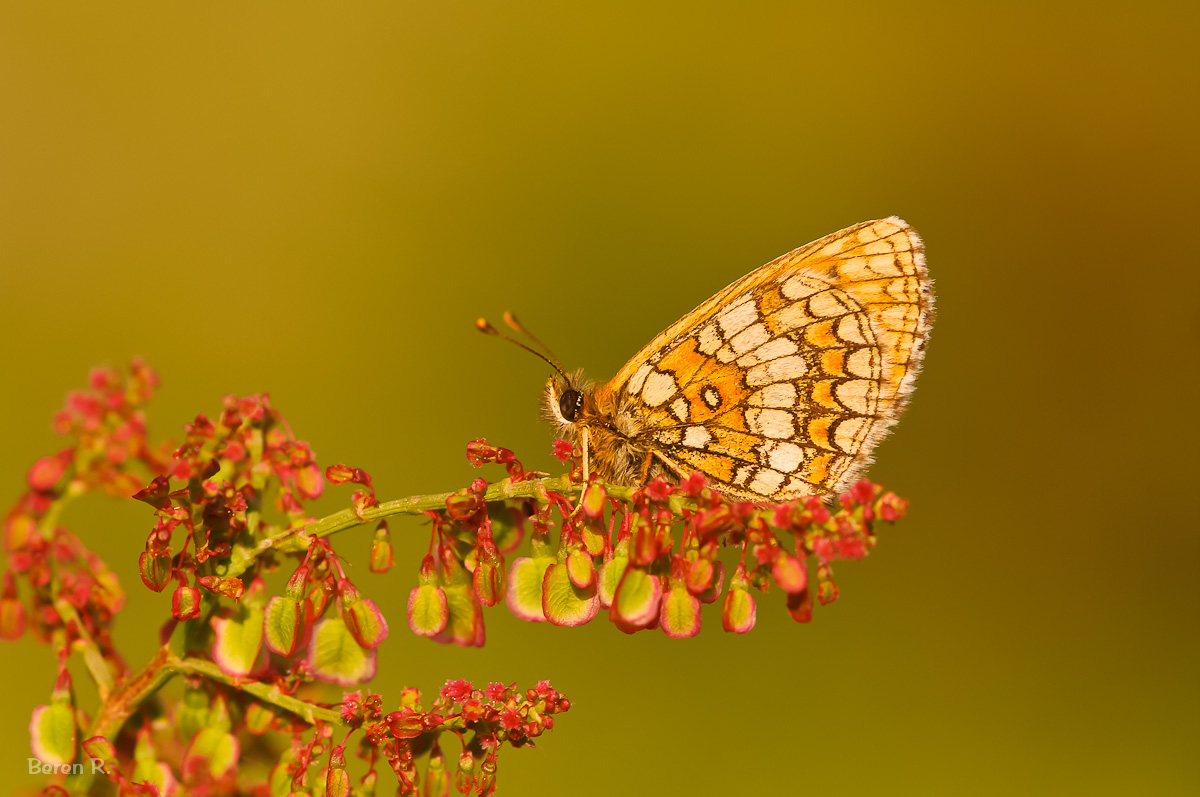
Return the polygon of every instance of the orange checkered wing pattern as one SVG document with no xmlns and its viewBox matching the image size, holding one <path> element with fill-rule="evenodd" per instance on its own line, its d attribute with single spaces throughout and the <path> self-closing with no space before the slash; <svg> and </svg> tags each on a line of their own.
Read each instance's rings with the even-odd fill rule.
<svg viewBox="0 0 1200 797">
<path fill-rule="evenodd" d="M 894 218 L 861 223 L 792 251 L 736 281 L 663 332 L 630 361 L 606 387 L 639 422 L 638 442 L 680 476 L 699 470 L 723 493 L 740 499 L 780 501 L 803 495 L 841 493 L 870 463 L 872 450 L 899 416 L 914 386 L 933 317 L 933 297 L 920 238 L 904 221 Z"/>
</svg>

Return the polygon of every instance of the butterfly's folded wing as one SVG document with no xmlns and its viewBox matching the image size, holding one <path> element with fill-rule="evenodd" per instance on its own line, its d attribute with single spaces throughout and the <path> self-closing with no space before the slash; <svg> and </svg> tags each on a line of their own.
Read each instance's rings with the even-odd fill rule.
<svg viewBox="0 0 1200 797">
<path fill-rule="evenodd" d="M 858 224 L 792 251 L 736 281 L 663 332 L 624 366 L 609 385 L 622 406 L 640 417 L 643 443 L 680 475 L 702 470 L 728 496 L 750 500 L 786 500 L 800 495 L 840 493 L 869 464 L 871 451 L 897 418 L 912 389 L 932 321 L 933 299 L 920 238 L 904 221 L 894 218 Z"/>
</svg>

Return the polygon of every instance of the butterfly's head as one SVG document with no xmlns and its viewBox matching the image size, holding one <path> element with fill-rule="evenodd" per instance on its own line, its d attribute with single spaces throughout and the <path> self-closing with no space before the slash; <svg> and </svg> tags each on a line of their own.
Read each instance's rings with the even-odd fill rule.
<svg viewBox="0 0 1200 797">
<path fill-rule="evenodd" d="M 574 442 L 578 436 L 579 422 L 584 412 L 585 398 L 591 393 L 592 385 L 584 381 L 582 371 L 577 371 L 571 374 L 556 373 L 548 379 L 544 393 L 543 413 L 547 420 L 554 424 L 559 433 Z"/>
</svg>

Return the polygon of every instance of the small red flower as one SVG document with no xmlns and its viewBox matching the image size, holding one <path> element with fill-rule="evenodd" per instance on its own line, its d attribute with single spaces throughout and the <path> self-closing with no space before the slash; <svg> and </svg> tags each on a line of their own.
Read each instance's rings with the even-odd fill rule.
<svg viewBox="0 0 1200 797">
<path fill-rule="evenodd" d="M 522 714 L 515 708 L 509 707 L 500 712 L 500 720 L 501 726 L 507 729 L 511 729 L 520 728 L 523 722 Z"/>
<path fill-rule="evenodd" d="M 343 720 L 347 723 L 356 726 L 361 723 L 363 719 L 360 706 L 360 702 L 362 695 L 360 691 L 354 691 L 345 693 L 340 708 L 340 714 Z"/>
<path fill-rule="evenodd" d="M 698 472 L 694 472 L 681 482 L 680 487 L 684 494 L 690 497 L 694 498 L 699 496 L 701 492 L 707 485 L 706 479 L 702 473 Z"/>
<path fill-rule="evenodd" d="M 456 702 L 461 702 L 470 695 L 474 688 L 470 681 L 463 679 L 456 680 L 448 680 L 440 692 L 442 697 Z"/>
<path fill-rule="evenodd" d="M 868 480 L 864 479 L 860 479 L 851 487 L 850 494 L 857 503 L 863 506 L 869 506 L 874 499 L 877 487 Z"/>
<path fill-rule="evenodd" d="M 908 502 L 892 492 L 886 492 L 879 499 L 876 505 L 876 511 L 879 517 L 884 520 L 889 522 L 893 522 L 901 518 L 906 514 L 908 507 Z"/>
<path fill-rule="evenodd" d="M 805 499 L 805 508 L 809 513 L 814 524 L 821 525 L 826 523 L 830 520 L 830 515 L 828 509 L 820 498 L 816 496 L 810 496 Z"/>
<path fill-rule="evenodd" d="M 646 484 L 645 489 L 646 495 L 652 500 L 658 502 L 664 502 L 668 500 L 672 492 L 672 488 L 661 475 L 656 477 Z"/>
<path fill-rule="evenodd" d="M 572 444 L 561 438 L 557 438 L 553 445 L 553 454 L 558 461 L 563 464 L 568 464 L 572 459 L 574 455 L 574 448 Z"/>
</svg>

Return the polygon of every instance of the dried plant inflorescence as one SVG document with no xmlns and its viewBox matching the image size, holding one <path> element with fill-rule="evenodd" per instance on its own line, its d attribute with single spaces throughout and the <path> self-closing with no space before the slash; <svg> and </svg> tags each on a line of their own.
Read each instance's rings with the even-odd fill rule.
<svg viewBox="0 0 1200 797">
<path fill-rule="evenodd" d="M 530 745 L 571 703 L 544 680 L 531 689 L 450 679 L 427 708 L 418 689 L 403 689 L 397 710 L 385 713 L 382 696 L 361 690 L 346 693 L 338 710 L 311 698 L 313 681 L 355 688 L 372 680 L 390 623 L 376 604 L 349 578 L 330 537 L 344 529 L 373 525 L 368 569 L 384 574 L 395 564 L 387 517 L 422 513 L 430 519 L 430 544 L 406 607 L 410 630 L 439 642 L 481 647 L 485 638 L 483 608 L 502 603 L 521 619 L 580 626 L 604 610 L 624 633 L 659 627 L 671 637 L 691 637 L 701 629 L 701 604 L 721 600 L 724 629 L 744 633 L 755 625 L 755 591 L 777 583 L 795 620 L 809 621 L 814 599 L 825 604 L 837 597 L 830 562 L 863 557 L 875 544 L 874 523 L 903 516 L 906 502 L 862 480 L 831 509 L 815 498 L 775 505 L 728 501 L 696 474 L 675 485 L 658 478 L 637 489 L 582 480 L 579 452 L 560 439 L 553 452 L 571 471 L 557 479 L 525 469 L 510 450 L 473 440 L 466 449 L 472 465 L 504 465 L 508 477 L 491 485 L 481 479 L 457 492 L 380 502 L 367 472 L 341 464 L 321 469 L 307 444 L 297 439 L 266 395 L 226 398 L 216 419 L 197 415 L 177 447 L 149 445 L 142 408 L 158 383 L 153 370 L 136 361 L 127 377 L 111 370 L 94 371 L 88 390 L 70 394 L 54 425 L 73 444 L 36 462 L 28 472 L 28 488 L 4 519 L 3 540 L 8 559 L 0 589 L 0 638 L 15 639 L 27 632 L 54 649 L 58 665 L 49 703 L 35 708 L 30 723 L 32 751 L 54 781 L 47 792 L 82 791 L 92 786 L 91 767 L 70 767 L 89 758 L 104 762 L 103 773 L 124 794 L 202 794 L 252 790 L 268 793 L 372 793 L 381 761 L 394 770 L 401 794 L 494 793 L 499 747 Z M 137 562 L 143 583 L 156 593 L 171 589 L 170 612 L 157 654 L 135 672 L 112 646 L 111 623 L 127 599 L 114 573 L 60 521 L 64 505 L 95 489 L 153 506 L 154 521 Z M 248 782 L 238 767 L 269 748 L 246 742 L 269 731 L 291 738 L 263 783 Z M 310 517 L 305 505 L 322 494 L 327 483 L 356 485 L 349 508 L 322 518 Z M 77 704 L 66 662 L 79 654 L 100 695 L 90 717 Z M 345 749 L 353 734 L 369 773 L 355 786 L 346 771 Z M 168 706 L 154 693 L 177 674 L 184 679 L 183 700 Z M 269 595 L 262 575 L 285 566 L 290 575 L 281 594 Z M 447 767 L 441 744 L 457 736 L 458 764 Z M 809 561 L 816 565 L 815 586 L 808 578 Z"/>
</svg>

